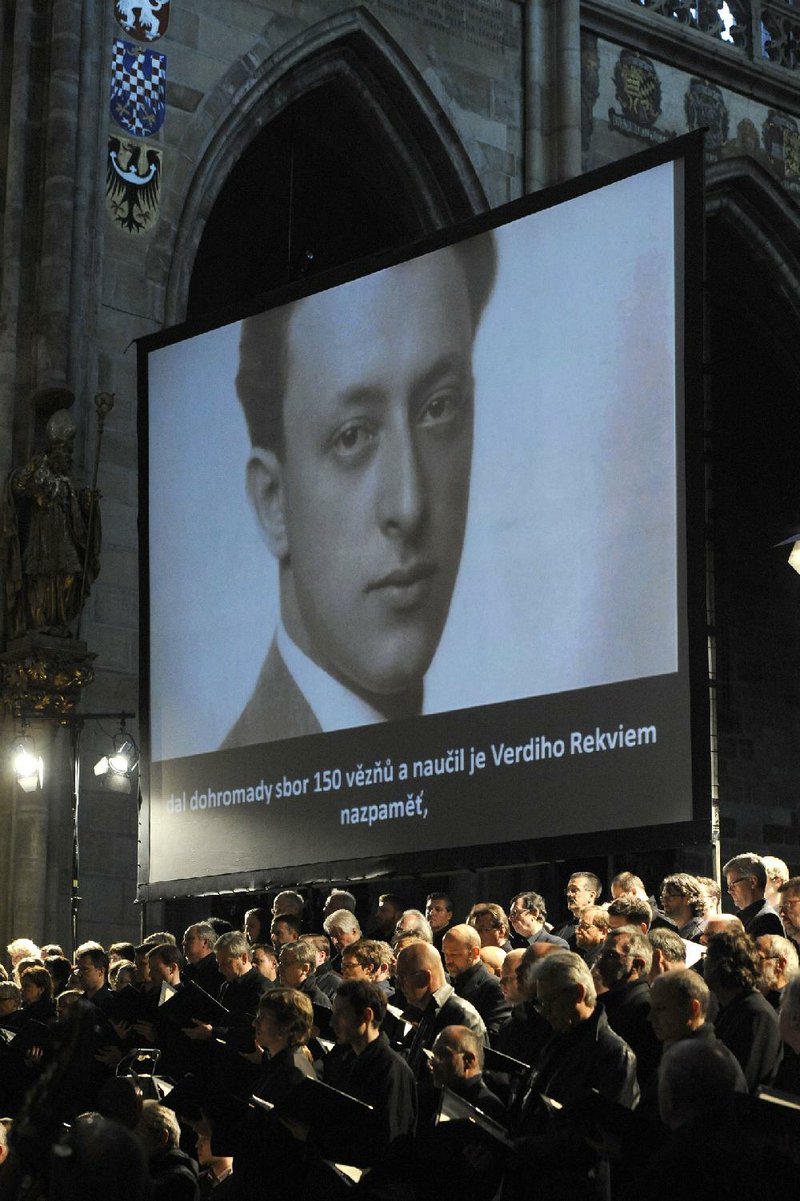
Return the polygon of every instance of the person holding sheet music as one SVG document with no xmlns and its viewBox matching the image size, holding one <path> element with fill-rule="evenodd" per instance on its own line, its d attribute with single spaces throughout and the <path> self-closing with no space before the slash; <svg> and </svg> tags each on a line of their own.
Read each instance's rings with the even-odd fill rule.
<svg viewBox="0 0 800 1201">
<path fill-rule="evenodd" d="M 540 1008 L 554 1032 L 536 1058 L 520 1108 L 514 1120 L 515 1154 L 508 1171 L 504 1199 L 529 1196 L 531 1171 L 536 1169 L 542 1196 L 558 1196 L 557 1191 L 548 1192 L 544 1182 L 547 1173 L 560 1173 L 567 1164 L 573 1176 L 587 1176 L 597 1157 L 585 1140 L 589 1125 L 562 1112 L 551 1112 L 550 1102 L 556 1102 L 558 1110 L 583 1105 L 596 1091 L 604 1100 L 631 1109 L 640 1098 L 636 1075 L 636 1058 L 630 1047 L 611 1029 L 597 997 L 594 980 L 584 961 L 576 953 L 558 950 L 542 958 L 534 970 Z"/>
<path fill-rule="evenodd" d="M 219 1156 L 233 1156 L 233 1174 L 218 1186 L 216 1197 L 239 1201 L 264 1201 L 265 1197 L 294 1198 L 303 1196 L 306 1167 L 306 1143 L 294 1136 L 289 1127 L 291 1104 L 288 1099 L 298 1084 L 306 1078 L 315 1078 L 314 1068 L 306 1048 L 313 1027 L 313 1008 L 307 996 L 295 989 L 279 987 L 266 992 L 260 999 L 254 1024 L 256 1045 L 265 1054 L 260 1073 L 251 1090 L 256 1101 L 242 1121 L 232 1114 L 221 1114 L 211 1130 L 200 1124 L 196 1126 L 200 1133 L 210 1133 L 212 1154 Z M 267 1109 L 258 1104 L 257 1100 L 267 1103 Z"/>
<path fill-rule="evenodd" d="M 498 1096 L 487 1087 L 483 1080 L 484 1052 L 483 1042 L 468 1027 L 453 1025 L 447 1027 L 437 1036 L 432 1049 L 431 1065 L 434 1085 L 439 1089 L 447 1088 L 490 1117 L 502 1124 L 506 1121 L 506 1110 Z"/>
<path fill-rule="evenodd" d="M 232 931 L 221 936 L 216 940 L 215 949 L 219 969 L 225 980 L 218 998 L 221 1005 L 229 1011 L 231 1016 L 231 1026 L 217 1027 L 193 1018 L 193 1025 L 184 1029 L 184 1033 L 190 1038 L 205 1041 L 216 1038 L 228 1041 L 237 1033 L 245 1035 L 242 1049 L 250 1049 L 252 1042 L 246 1035 L 258 1006 L 259 998 L 270 989 L 271 982 L 261 975 L 252 964 L 249 944 L 244 933 L 240 931 Z"/>
<path fill-rule="evenodd" d="M 332 1061 L 331 1080 L 325 1063 L 323 1079 L 342 1091 L 373 1107 L 374 1116 L 367 1129 L 340 1129 L 317 1136 L 317 1147 L 331 1147 L 331 1158 L 350 1164 L 370 1166 L 391 1151 L 396 1153 L 409 1144 L 415 1128 L 417 1111 L 417 1094 L 413 1073 L 403 1058 L 392 1049 L 381 1027 L 386 1011 L 386 993 L 369 980 L 350 980 L 343 983 L 334 999 L 332 1023 L 338 1043 L 347 1045 L 350 1053 Z"/>
<path fill-rule="evenodd" d="M 427 1082 L 430 1077 L 425 1051 L 430 1050 L 438 1033 L 447 1026 L 454 1024 L 463 1025 L 473 1030 L 484 1043 L 488 1043 L 488 1037 L 483 1019 L 471 1003 L 457 996 L 452 985 L 447 982 L 440 954 L 431 943 L 416 941 L 404 947 L 397 955 L 396 983 L 411 1008 L 419 1012 L 421 1016 L 408 1048 L 408 1062 L 418 1079 Z"/>
</svg>

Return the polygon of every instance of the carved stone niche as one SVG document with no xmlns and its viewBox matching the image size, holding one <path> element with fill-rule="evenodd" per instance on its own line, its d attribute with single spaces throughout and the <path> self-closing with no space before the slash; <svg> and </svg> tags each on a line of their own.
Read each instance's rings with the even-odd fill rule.
<svg viewBox="0 0 800 1201">
<path fill-rule="evenodd" d="M 0 654 L 0 699 L 7 712 L 53 718 L 72 713 L 79 702 L 84 688 L 93 681 L 95 653 L 89 651 L 85 642 L 34 632 L 9 642 L 4 652 Z"/>
</svg>

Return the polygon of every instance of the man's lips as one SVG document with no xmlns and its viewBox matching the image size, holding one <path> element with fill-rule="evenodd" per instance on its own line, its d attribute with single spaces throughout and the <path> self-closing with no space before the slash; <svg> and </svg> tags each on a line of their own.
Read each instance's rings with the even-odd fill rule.
<svg viewBox="0 0 800 1201">
<path fill-rule="evenodd" d="M 383 576 L 369 582 L 365 591 L 377 597 L 389 610 L 399 614 L 416 612 L 428 599 L 431 589 L 431 581 L 437 571 L 436 563 L 419 560 L 394 569 Z"/>
<path fill-rule="evenodd" d="M 432 577 L 437 570 L 435 564 L 427 561 L 418 561 L 411 564 L 397 568 L 376 580 L 370 581 L 366 588 L 367 592 L 378 591 L 384 589 L 401 589 L 408 588 Z"/>
</svg>

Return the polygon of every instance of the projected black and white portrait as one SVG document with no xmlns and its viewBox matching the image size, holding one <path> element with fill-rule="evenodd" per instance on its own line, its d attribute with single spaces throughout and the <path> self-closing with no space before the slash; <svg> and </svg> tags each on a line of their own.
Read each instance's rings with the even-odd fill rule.
<svg viewBox="0 0 800 1201">
<path fill-rule="evenodd" d="M 237 387 L 252 444 L 247 470 L 247 491 L 258 525 L 278 566 L 279 622 L 252 695 L 222 745 L 240 746 L 420 714 L 423 702 L 423 681 L 444 630 L 460 562 L 466 521 L 473 436 L 473 345 L 476 328 L 491 289 L 495 263 L 493 235 L 488 234 L 243 321 Z"/>
<path fill-rule="evenodd" d="M 680 318 L 676 264 L 674 170 L 669 163 L 467 239 L 194 337 L 174 336 L 148 355 L 150 714 L 153 760 L 166 761 L 322 732 L 382 726 L 388 720 L 474 710 L 493 705 L 660 676 L 678 671 L 680 538 Z"/>
</svg>

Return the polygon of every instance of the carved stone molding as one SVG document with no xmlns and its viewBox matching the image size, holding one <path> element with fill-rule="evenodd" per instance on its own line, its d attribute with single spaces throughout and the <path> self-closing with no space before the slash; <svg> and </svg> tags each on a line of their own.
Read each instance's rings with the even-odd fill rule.
<svg viewBox="0 0 800 1201">
<path fill-rule="evenodd" d="M 29 634 L 10 642 L 0 657 L 0 699 L 5 710 L 11 714 L 23 714 L 46 718 L 55 718 L 72 713 L 79 702 L 84 688 L 94 680 L 94 669 L 92 665 L 96 655 L 89 651 L 85 642 L 39 634 Z"/>
</svg>

